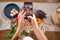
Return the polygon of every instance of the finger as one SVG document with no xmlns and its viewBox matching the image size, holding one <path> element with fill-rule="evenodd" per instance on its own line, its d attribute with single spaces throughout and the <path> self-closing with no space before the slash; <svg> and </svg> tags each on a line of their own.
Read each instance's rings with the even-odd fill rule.
<svg viewBox="0 0 60 40">
<path fill-rule="evenodd" d="M 24 14 L 22 15 L 23 19 L 26 13 L 25 11 Z"/>
<path fill-rule="evenodd" d="M 30 19 L 33 19 L 33 17 L 31 16 L 26 16 Z"/>
<path fill-rule="evenodd" d="M 35 16 L 35 14 L 32 15 Z"/>
<path fill-rule="evenodd" d="M 24 10 L 20 11 L 19 13 L 23 14 L 24 12 Z"/>
<path fill-rule="evenodd" d="M 36 19 L 36 17 L 33 13 L 33 18 Z"/>
<path fill-rule="evenodd" d="M 29 21 L 28 26 L 31 26 L 31 23 Z"/>
<path fill-rule="evenodd" d="M 25 24 L 26 24 L 26 20 L 24 19 Z"/>
<path fill-rule="evenodd" d="M 22 17 L 23 12 L 24 14 L 24 10 L 20 12 L 18 16 L 18 19 L 21 19 Z"/>
<path fill-rule="evenodd" d="M 26 19 L 23 20 L 26 22 Z"/>
<path fill-rule="evenodd" d="M 18 16 L 18 21 L 21 22 L 23 20 L 26 13 L 26 11 L 24 14 L 19 17 Z"/>
<path fill-rule="evenodd" d="M 22 15 L 24 12 L 24 10 L 23 10 L 19 12 L 18 16 L 22 16 Z"/>
<path fill-rule="evenodd" d="M 25 22 L 24 18 L 25 14 L 26 14 L 26 11 L 21 17 L 23 22 L 24 20 Z"/>
<path fill-rule="evenodd" d="M 36 20 L 36 18 L 34 14 L 33 13 L 33 17 L 31 16 L 29 16 L 27 17 L 33 20 Z"/>
<path fill-rule="evenodd" d="M 32 17 L 33 16 L 28 16 L 29 19 L 30 17 L 32 24 L 35 22 L 36 22 L 36 18 Z"/>
<path fill-rule="evenodd" d="M 23 18 L 22 22 L 23 20 L 23 24 L 25 24 L 25 20 Z"/>
</svg>

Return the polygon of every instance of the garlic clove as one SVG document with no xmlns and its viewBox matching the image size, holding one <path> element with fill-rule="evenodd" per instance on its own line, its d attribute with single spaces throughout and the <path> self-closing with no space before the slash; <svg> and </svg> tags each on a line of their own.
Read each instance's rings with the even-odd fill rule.
<svg viewBox="0 0 60 40">
<path fill-rule="evenodd" d="M 11 16 L 13 17 L 14 16 L 11 12 L 10 15 Z"/>
</svg>

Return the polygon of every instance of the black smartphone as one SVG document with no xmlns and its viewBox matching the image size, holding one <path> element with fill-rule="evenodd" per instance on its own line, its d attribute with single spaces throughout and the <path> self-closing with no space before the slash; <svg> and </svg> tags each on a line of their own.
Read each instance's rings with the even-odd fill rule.
<svg viewBox="0 0 60 40">
<path fill-rule="evenodd" d="M 28 19 L 27 15 L 28 16 L 33 16 L 33 3 L 31 2 L 24 2 L 24 4 L 23 8 L 26 13 L 26 14 L 24 19 Z"/>
</svg>

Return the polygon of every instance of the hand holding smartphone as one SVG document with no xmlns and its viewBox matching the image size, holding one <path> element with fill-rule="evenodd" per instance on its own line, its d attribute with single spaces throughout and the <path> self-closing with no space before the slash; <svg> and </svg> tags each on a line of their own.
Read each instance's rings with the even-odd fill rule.
<svg viewBox="0 0 60 40">
<path fill-rule="evenodd" d="M 24 19 L 29 20 L 27 16 L 33 16 L 33 6 L 32 2 L 24 2 L 24 4 L 23 8 L 26 13 L 26 14 Z"/>
</svg>

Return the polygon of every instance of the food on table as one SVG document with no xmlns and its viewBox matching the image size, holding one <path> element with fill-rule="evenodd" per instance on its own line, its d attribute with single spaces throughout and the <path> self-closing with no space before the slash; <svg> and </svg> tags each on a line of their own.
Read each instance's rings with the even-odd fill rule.
<svg viewBox="0 0 60 40">
<path fill-rule="evenodd" d="M 7 39 L 10 40 L 16 31 L 17 30 L 18 24 L 15 24 L 17 25 L 11 26 L 11 30 L 10 31 L 6 36 Z"/>
<path fill-rule="evenodd" d="M 42 23 L 42 19 L 38 18 L 36 18 L 38 24 L 41 24 Z"/>
<path fill-rule="evenodd" d="M 10 12 L 12 12 L 10 14 L 12 17 L 16 15 L 17 13 L 18 15 L 18 11 L 17 10 L 13 8 Z"/>
<path fill-rule="evenodd" d="M 16 17 L 16 23 L 18 23 L 18 17 Z"/>
<path fill-rule="evenodd" d="M 11 25 L 14 25 L 15 23 L 18 24 L 18 17 L 15 18 L 17 19 L 11 19 Z"/>
<path fill-rule="evenodd" d="M 12 10 L 11 13 L 13 12 Z"/>
<path fill-rule="evenodd" d="M 11 14 L 9 15 L 13 17 L 14 16 L 13 13 L 9 13 Z"/>
<path fill-rule="evenodd" d="M 37 10 L 36 13 L 36 17 L 41 19 L 46 18 L 46 13 L 45 12 L 41 10 Z"/>
</svg>

